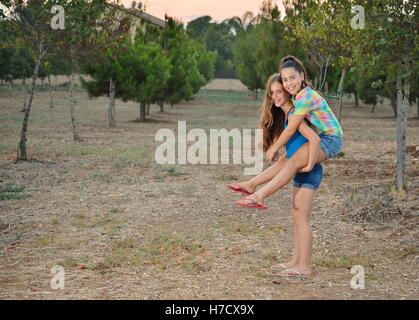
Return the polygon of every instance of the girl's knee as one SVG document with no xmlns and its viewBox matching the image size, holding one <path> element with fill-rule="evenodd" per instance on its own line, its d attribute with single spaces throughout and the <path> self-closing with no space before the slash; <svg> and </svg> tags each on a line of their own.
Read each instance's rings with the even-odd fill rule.
<svg viewBox="0 0 419 320">
<path fill-rule="evenodd" d="M 286 161 L 287 160 L 285 155 L 282 155 L 275 163 L 274 165 L 283 165 Z"/>
<path fill-rule="evenodd" d="M 302 225 L 306 225 L 309 224 L 309 214 L 308 216 L 304 214 L 298 208 L 296 209 L 294 208 L 292 212 L 292 216 L 294 224 L 298 226 Z"/>
</svg>

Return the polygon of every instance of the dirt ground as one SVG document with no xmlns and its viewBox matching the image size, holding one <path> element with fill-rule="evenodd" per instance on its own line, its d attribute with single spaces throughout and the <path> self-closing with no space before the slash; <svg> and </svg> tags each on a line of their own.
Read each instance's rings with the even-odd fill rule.
<svg viewBox="0 0 419 320">
<path fill-rule="evenodd" d="M 350 102 L 345 104 L 342 121 L 345 138 L 343 157 L 326 161 L 324 179 L 317 193 L 312 220 L 314 232 L 313 275 L 309 280 L 286 280 L 271 273 L 270 265 L 288 260 L 292 253 L 291 184 L 267 199 L 268 210 L 264 211 L 233 206 L 241 195 L 226 189 L 229 183 L 248 179 L 243 170 L 250 165 L 223 164 L 213 165 L 158 165 L 153 157 L 159 143 L 154 138 L 159 128 L 170 128 L 176 132 L 178 119 L 187 121 L 187 129 L 196 128 L 257 128 L 259 105 L 244 98 L 222 102 L 227 93 L 201 92 L 194 101 L 166 108 L 163 114 L 153 104 L 147 123 L 135 121 L 139 113 L 137 103 L 117 102 L 117 128 L 107 128 L 107 98 L 89 99 L 84 92 L 77 92 L 76 114 L 82 142 L 72 142 L 67 92 L 55 92 L 55 108 L 48 108 L 48 92 L 37 92 L 31 114 L 28 137 L 28 150 L 31 161 L 17 163 L 13 162 L 21 128 L 22 93 L 2 91 L 0 98 L 0 299 L 418 299 L 418 257 L 419 167 L 417 147 L 410 148 L 406 161 L 406 193 L 395 193 L 395 121 L 388 106 L 377 106 L 377 114 L 371 114 L 369 106 L 354 107 Z M 407 146 L 419 146 L 419 120 L 412 117 L 408 122 Z M 365 289 L 353 289 L 351 267 L 361 265 L 365 271 Z M 54 289 L 50 282 L 56 275 L 51 271 L 54 265 L 63 266 L 64 289 Z M 208 97 L 218 94 L 215 102 Z"/>
</svg>

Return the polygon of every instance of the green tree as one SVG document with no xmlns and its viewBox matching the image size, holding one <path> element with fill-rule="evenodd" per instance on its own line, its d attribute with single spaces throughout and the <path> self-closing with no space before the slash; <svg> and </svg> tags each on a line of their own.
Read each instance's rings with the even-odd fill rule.
<svg viewBox="0 0 419 320">
<path fill-rule="evenodd" d="M 306 49 L 310 52 L 311 58 L 317 62 L 321 71 L 330 64 L 342 70 L 338 88 L 338 94 L 339 98 L 337 119 L 340 121 L 342 112 L 342 105 L 344 83 L 346 75 L 349 69 L 355 65 L 354 52 L 354 47 L 360 43 L 359 33 L 357 29 L 352 28 L 351 21 L 352 7 L 357 4 L 354 0 L 308 0 L 305 5 L 300 7 L 301 14 L 295 19 L 289 19 L 287 23 L 291 27 L 301 40 Z M 320 83 L 324 83 L 325 75 L 320 73 Z"/>
<path fill-rule="evenodd" d="M 206 56 L 201 49 L 197 47 L 196 43 L 189 38 L 185 32 L 182 24 L 171 17 L 166 17 L 166 27 L 163 31 L 162 37 L 168 57 L 170 61 L 171 67 L 170 77 L 168 81 L 166 90 L 164 91 L 165 95 L 165 101 L 169 102 L 171 106 L 178 103 L 183 100 L 191 100 L 203 85 L 207 82 L 211 75 L 211 64 L 208 68 L 208 59 L 213 61 L 214 55 L 210 54 Z M 200 71 L 200 65 L 202 69 Z"/>
<path fill-rule="evenodd" d="M 254 29 L 246 32 L 240 32 L 237 36 L 234 46 L 234 56 L 235 68 L 237 75 L 240 80 L 249 90 L 254 92 L 257 100 L 257 89 L 263 89 L 266 79 L 260 77 L 256 69 L 258 61 L 258 57 L 255 50 L 249 50 L 250 46 L 256 47 L 258 43 L 258 37 L 256 32 Z"/>
<path fill-rule="evenodd" d="M 192 40 L 192 49 L 194 53 L 198 65 L 198 69 L 202 76 L 204 77 L 205 81 L 203 85 L 207 84 L 214 77 L 215 67 L 215 62 L 217 57 L 217 53 L 206 50 L 205 46 L 198 42 Z"/>
<path fill-rule="evenodd" d="M 209 16 L 203 16 L 190 21 L 187 25 L 186 31 L 188 35 L 189 35 L 194 39 L 202 39 L 208 29 L 210 27 L 212 18 Z"/>
<path fill-rule="evenodd" d="M 52 6 L 58 4 L 58 1 L 52 1 L 30 0 L 26 2 L 18 0 L 12 0 L 8 1 L 3 1 L 4 10 L 2 9 L 0 13 L 0 21 L 3 31 L 7 29 L 8 37 L 12 41 L 12 44 L 16 44 L 17 38 L 30 51 L 35 63 L 33 69 L 28 101 L 26 105 L 24 117 L 22 123 L 22 127 L 19 144 L 18 143 L 17 161 L 22 160 L 27 160 L 27 152 L 26 148 L 27 134 L 30 113 L 35 87 L 35 82 L 38 76 L 42 62 L 46 54 L 56 42 L 56 33 L 52 32 L 50 23 Z M 6 10 L 8 14 L 3 14 Z"/>
<path fill-rule="evenodd" d="M 263 88 L 266 81 L 270 75 L 278 71 L 278 65 L 281 58 L 286 55 L 292 54 L 298 56 L 304 61 L 305 56 L 299 47 L 297 41 L 293 39 L 287 40 L 287 31 L 286 26 L 281 19 L 280 11 L 277 5 L 273 1 L 269 0 L 263 2 L 257 17 L 258 24 L 248 31 L 243 31 L 238 33 L 236 42 L 234 47 L 236 70 L 238 75 L 241 80 L 249 89 L 256 91 L 257 98 L 257 88 Z"/>
<path fill-rule="evenodd" d="M 217 52 L 216 68 L 217 70 L 226 69 L 233 69 L 232 60 L 233 62 L 233 52 L 232 47 L 234 42 L 235 36 L 231 33 L 231 29 L 226 23 L 222 24 L 212 23 L 205 33 L 204 36 L 203 41 L 207 49 L 207 50 Z"/>
<path fill-rule="evenodd" d="M 54 53 L 62 58 L 68 59 L 70 67 L 70 114 L 73 137 L 74 141 L 81 141 L 75 115 L 76 101 L 74 97 L 75 81 L 75 76 L 78 69 L 78 64 L 80 60 L 87 60 L 93 57 L 91 53 L 101 49 L 98 46 L 98 35 L 99 31 L 98 24 L 105 10 L 107 1 L 103 0 L 88 1 L 84 0 L 61 0 L 60 5 L 64 8 L 65 16 L 65 26 L 64 30 L 57 30 L 60 36 L 60 40 Z"/>
<path fill-rule="evenodd" d="M 167 99 L 170 102 L 171 106 L 178 103 L 183 100 L 191 100 L 193 96 L 206 81 L 203 75 L 199 71 L 197 58 L 193 51 L 193 48 L 185 37 L 181 36 L 171 39 L 169 46 L 169 57 L 172 67 L 171 76 L 168 82 Z"/>
<path fill-rule="evenodd" d="M 281 20 L 280 11 L 277 5 L 271 0 L 267 0 L 262 3 L 259 14 L 259 24 L 255 27 L 256 37 L 258 39 L 258 44 L 255 49 L 257 58 L 256 70 L 259 78 L 264 79 L 264 83 L 268 79 L 270 75 L 278 71 L 278 64 L 281 58 L 286 55 L 292 53 L 289 47 L 290 41 L 285 41 L 285 26 Z"/>
<path fill-rule="evenodd" d="M 309 26 L 313 24 L 313 17 L 317 17 L 316 10 L 319 10 L 317 1 L 308 0 L 285 0 L 284 3 L 286 14 L 284 19 L 285 29 L 285 39 L 291 41 L 294 45 L 295 56 L 299 57 L 305 64 L 308 73 L 314 77 L 312 78 L 314 87 L 320 91 L 326 90 L 326 83 L 328 77 L 328 72 L 331 68 L 331 54 L 324 50 L 325 43 L 319 38 L 314 35 L 308 34 L 311 31 Z"/>
<path fill-rule="evenodd" d="M 30 92 L 29 87 L 26 82 L 26 79 L 31 77 L 32 73 L 34 69 L 35 62 L 31 53 L 26 47 L 17 40 L 15 45 L 14 52 L 11 63 L 11 67 L 13 71 L 12 75 L 13 79 L 22 79 L 22 86 L 24 94 L 24 103 L 21 112 L 25 112 Z M 42 62 L 39 71 L 39 76 L 43 75 Z"/>
<path fill-rule="evenodd" d="M 82 60 L 80 64 L 80 68 L 83 73 L 89 75 L 91 80 L 80 77 L 81 84 L 88 92 L 89 96 L 94 97 L 105 95 L 109 97 L 108 112 L 108 127 L 116 127 L 116 118 L 115 101 L 119 94 L 117 90 L 119 85 L 116 81 L 117 67 L 116 69 L 117 58 L 128 50 L 130 38 L 129 30 L 133 22 L 129 15 L 122 12 L 116 7 L 110 5 L 98 23 L 98 31 L 96 40 L 97 46 L 102 48 L 91 53 L 91 58 Z"/>
<path fill-rule="evenodd" d="M 5 46 L 0 48 L 0 79 L 3 83 L 3 81 L 11 82 L 13 79 L 13 65 L 12 61 L 14 56 L 15 50 L 11 47 L 7 47 Z"/>
<path fill-rule="evenodd" d="M 364 29 L 358 30 L 362 39 L 362 44 L 356 48 L 356 55 L 359 65 L 368 66 L 367 70 L 370 76 L 385 75 L 387 82 L 391 80 L 393 87 L 392 92 L 396 92 L 397 118 L 397 190 L 405 189 L 404 180 L 406 148 L 406 134 L 407 110 L 409 103 L 412 81 L 418 76 L 413 73 L 418 70 L 419 52 L 419 36 L 417 30 L 417 21 L 419 20 L 418 1 L 408 1 L 388 0 L 384 1 L 373 0 L 360 2 L 368 13 Z"/>
<path fill-rule="evenodd" d="M 137 38 L 136 42 L 129 45 L 128 51 L 117 59 L 116 64 L 116 73 L 115 80 L 118 84 L 117 93 L 123 101 L 127 101 L 132 100 L 140 103 L 140 121 L 145 121 L 146 111 L 146 104 L 156 102 L 159 98 L 160 91 L 166 89 L 166 83 L 170 77 L 170 61 L 166 58 L 158 44 L 154 43 L 145 44 Z"/>
<path fill-rule="evenodd" d="M 253 12 L 249 11 L 246 11 L 241 17 L 237 16 L 235 16 L 229 19 L 224 20 L 223 23 L 227 24 L 234 31 L 236 35 L 240 33 L 241 32 L 249 31 L 253 28 L 256 23 L 258 19 L 259 18 L 254 16 Z"/>
<path fill-rule="evenodd" d="M 43 68 L 45 72 L 45 75 L 48 80 L 49 96 L 49 104 L 50 108 L 54 108 L 53 93 L 54 91 L 51 80 L 51 76 L 65 75 L 69 76 L 70 72 L 70 68 L 68 60 L 60 58 L 59 56 L 52 54 L 46 54 L 45 60 L 43 64 Z"/>
</svg>

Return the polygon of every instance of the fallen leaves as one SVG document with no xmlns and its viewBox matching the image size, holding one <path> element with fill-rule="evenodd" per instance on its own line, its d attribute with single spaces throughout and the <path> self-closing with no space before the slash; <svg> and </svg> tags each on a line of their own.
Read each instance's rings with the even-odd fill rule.
<svg viewBox="0 0 419 320">
<path fill-rule="evenodd" d="M 15 162 L 17 158 L 18 157 L 14 154 L 9 154 L 11 155 L 6 155 L 2 157 L 0 157 L 0 160 L 5 161 L 11 161 Z"/>
<path fill-rule="evenodd" d="M 11 243 L 6 247 L 6 250 L 12 250 L 17 248 L 21 243 L 19 241 L 15 241 L 17 242 Z"/>
<path fill-rule="evenodd" d="M 88 268 L 86 266 L 82 265 L 76 265 L 74 268 L 77 270 L 85 270 Z"/>
<path fill-rule="evenodd" d="M 241 253 L 241 249 L 237 247 L 233 247 L 231 250 L 231 253 L 234 255 L 240 255 Z"/>
</svg>

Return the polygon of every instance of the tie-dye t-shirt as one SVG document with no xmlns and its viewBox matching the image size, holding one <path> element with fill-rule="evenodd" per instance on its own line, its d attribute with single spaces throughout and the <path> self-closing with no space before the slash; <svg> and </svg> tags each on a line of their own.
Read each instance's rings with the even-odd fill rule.
<svg viewBox="0 0 419 320">
<path fill-rule="evenodd" d="M 294 115 L 305 115 L 305 117 L 314 127 L 313 129 L 319 134 L 335 135 L 343 137 L 343 133 L 340 125 L 336 117 L 324 98 L 318 93 L 310 87 L 306 85 L 292 100 L 295 107 Z"/>
</svg>

